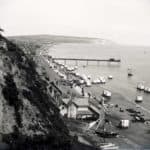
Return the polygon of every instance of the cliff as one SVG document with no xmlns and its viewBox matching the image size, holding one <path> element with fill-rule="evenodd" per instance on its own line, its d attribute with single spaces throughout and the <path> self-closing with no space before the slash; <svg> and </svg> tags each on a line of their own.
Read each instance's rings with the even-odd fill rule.
<svg viewBox="0 0 150 150">
<path fill-rule="evenodd" d="M 59 111 L 52 100 L 49 94 L 47 89 L 48 83 L 45 79 L 40 77 L 40 76 L 36 70 L 36 65 L 19 47 L 8 40 L 2 36 L 0 36 L 0 121 L 0 143 L 5 143 L 9 145 L 13 149 L 22 149 L 20 150 L 29 149 L 60 149 L 62 150 L 69 149 L 69 135 L 68 130 L 59 115 Z"/>
</svg>

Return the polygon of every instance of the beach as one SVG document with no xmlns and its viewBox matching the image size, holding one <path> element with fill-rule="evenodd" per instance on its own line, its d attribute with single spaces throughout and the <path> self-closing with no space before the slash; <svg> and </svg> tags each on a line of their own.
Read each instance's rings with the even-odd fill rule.
<svg viewBox="0 0 150 150">
<path fill-rule="evenodd" d="M 125 67 L 113 65 L 112 66 L 108 66 L 105 64 L 101 64 L 100 66 L 96 66 L 92 64 L 88 66 L 83 67 L 82 65 L 85 65 L 80 63 L 77 70 L 80 74 L 86 74 L 86 75 L 90 74 L 93 78 L 98 76 L 97 73 L 103 75 L 107 75 L 112 74 L 115 78 L 111 81 L 109 81 L 105 84 L 97 85 L 93 85 L 90 87 L 85 87 L 85 91 L 88 93 L 92 93 L 92 95 L 99 99 L 101 98 L 102 93 L 104 89 L 108 89 L 112 92 L 112 96 L 110 101 L 108 102 L 114 105 L 118 104 L 118 108 L 113 107 L 110 114 L 109 113 L 106 117 L 110 119 L 116 131 L 118 131 L 120 136 L 118 138 L 108 139 L 107 140 L 114 143 L 120 147 L 120 149 L 150 149 L 149 141 L 150 137 L 149 131 L 150 129 L 149 125 L 146 124 L 141 122 L 135 122 L 137 123 L 131 121 L 131 126 L 127 129 L 118 129 L 117 126 L 121 118 L 126 118 L 130 120 L 134 119 L 133 118 L 130 113 L 125 109 L 127 109 L 131 108 L 141 112 L 141 114 L 144 114 L 144 117 L 148 119 L 150 118 L 149 106 L 150 104 L 148 101 L 150 97 L 142 92 L 141 92 L 144 96 L 144 100 L 145 100 L 142 104 L 138 104 L 134 103 L 135 97 L 138 92 L 136 89 L 136 85 L 138 82 L 138 78 L 136 74 L 132 78 L 128 78 L 127 75 Z M 66 52 L 67 50 L 67 54 L 72 54 L 71 53 L 72 51 L 69 53 L 69 49 L 67 49 L 64 53 L 63 48 L 59 55 L 61 54 L 65 57 Z M 56 54 L 57 57 L 57 50 L 56 53 L 55 52 L 55 50 L 51 50 L 50 49 L 49 54 L 53 54 L 54 53 Z M 76 65 L 68 61 L 68 66 L 74 66 Z M 64 90 L 65 93 L 67 91 L 69 87 L 66 87 L 66 90 L 60 86 L 60 89 Z M 93 140 L 94 138 L 96 141 L 98 137 L 95 135 L 96 136 L 91 136 Z M 96 74 L 94 68 L 98 69 Z M 120 107 L 123 111 L 124 112 L 120 112 Z M 123 60 L 123 64 L 125 63 Z M 140 77 L 143 78 L 145 77 Z M 147 78 L 146 76 L 145 79 Z"/>
</svg>

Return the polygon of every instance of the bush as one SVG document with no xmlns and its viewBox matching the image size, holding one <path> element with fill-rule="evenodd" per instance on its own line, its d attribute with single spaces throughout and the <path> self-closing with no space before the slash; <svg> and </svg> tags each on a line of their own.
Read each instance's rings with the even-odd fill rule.
<svg viewBox="0 0 150 150">
<path fill-rule="evenodd" d="M 23 107 L 22 101 L 19 98 L 18 100 L 18 95 L 19 93 L 17 89 L 16 84 L 14 82 L 13 77 L 12 75 L 8 73 L 5 77 L 4 75 L 5 83 L 6 85 L 5 86 L 2 90 L 3 95 L 4 97 L 7 101 L 9 105 L 14 107 L 15 111 L 16 121 L 19 127 L 23 126 L 22 125 L 22 122 L 20 112 L 19 114 L 19 109 Z"/>
</svg>

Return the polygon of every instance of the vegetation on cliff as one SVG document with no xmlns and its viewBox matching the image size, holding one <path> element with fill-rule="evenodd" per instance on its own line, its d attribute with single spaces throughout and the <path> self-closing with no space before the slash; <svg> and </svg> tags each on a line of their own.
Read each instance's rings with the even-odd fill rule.
<svg viewBox="0 0 150 150">
<path fill-rule="evenodd" d="M 0 36 L 0 111 L 0 127 L 1 143 L 7 143 L 13 149 L 49 149 L 69 149 L 69 134 L 67 129 L 65 125 L 59 115 L 59 111 L 52 100 L 52 99 L 48 93 L 48 88 L 47 90 L 48 83 L 46 79 L 40 77 L 40 76 L 36 70 L 37 65 L 35 64 L 33 60 L 28 57 L 17 45 L 11 42 L 2 36 Z"/>
</svg>

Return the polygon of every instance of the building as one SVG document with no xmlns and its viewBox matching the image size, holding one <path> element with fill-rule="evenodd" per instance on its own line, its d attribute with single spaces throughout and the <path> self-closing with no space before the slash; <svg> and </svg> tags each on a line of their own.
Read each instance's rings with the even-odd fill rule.
<svg viewBox="0 0 150 150">
<path fill-rule="evenodd" d="M 68 110 L 68 108 L 70 100 L 69 98 L 64 98 L 62 99 L 62 103 L 59 107 L 61 116 L 62 115 L 63 116 L 67 116 Z"/>
<path fill-rule="evenodd" d="M 49 92 L 51 96 L 54 100 L 57 106 L 60 106 L 62 103 L 62 91 L 56 86 L 54 82 L 50 82 L 48 89 L 49 89 Z"/>
<path fill-rule="evenodd" d="M 0 49 L 5 49 L 6 51 L 7 47 L 7 43 L 5 41 L 1 39 L 0 42 Z"/>
<path fill-rule="evenodd" d="M 61 115 L 66 116 L 69 118 L 80 119 L 92 119 L 90 120 L 97 119 L 99 116 L 100 112 L 100 108 L 97 108 L 99 107 L 93 104 L 89 101 L 89 98 L 74 98 L 72 99 L 62 99 L 63 102 L 61 106 L 60 104 L 60 107 L 59 107 Z"/>
</svg>

